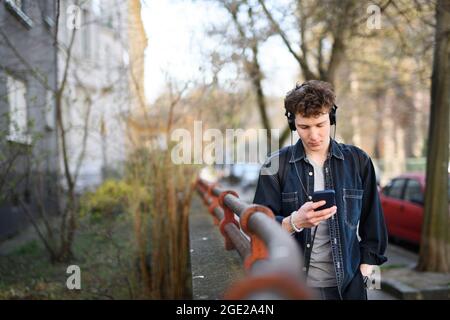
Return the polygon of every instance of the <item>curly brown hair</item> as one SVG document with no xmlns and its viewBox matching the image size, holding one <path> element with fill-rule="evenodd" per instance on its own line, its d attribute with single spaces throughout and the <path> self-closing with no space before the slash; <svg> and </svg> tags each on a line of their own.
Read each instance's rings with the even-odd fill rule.
<svg viewBox="0 0 450 320">
<path fill-rule="evenodd" d="M 321 115 L 324 113 L 329 113 L 335 103 L 335 96 L 332 85 L 327 82 L 316 80 L 310 80 L 303 83 L 302 85 L 296 84 L 295 88 L 287 93 L 284 102 L 286 110 L 292 114 L 300 114 L 304 117 L 316 117 Z"/>
</svg>

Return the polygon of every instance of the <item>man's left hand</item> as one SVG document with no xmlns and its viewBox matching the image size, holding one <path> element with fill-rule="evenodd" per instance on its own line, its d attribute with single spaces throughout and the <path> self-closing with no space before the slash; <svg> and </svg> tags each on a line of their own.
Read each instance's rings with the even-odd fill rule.
<svg viewBox="0 0 450 320">
<path fill-rule="evenodd" d="M 370 277 L 373 271 L 373 266 L 371 265 L 365 264 L 361 264 L 360 266 L 360 270 L 363 276 L 365 276 Z"/>
</svg>

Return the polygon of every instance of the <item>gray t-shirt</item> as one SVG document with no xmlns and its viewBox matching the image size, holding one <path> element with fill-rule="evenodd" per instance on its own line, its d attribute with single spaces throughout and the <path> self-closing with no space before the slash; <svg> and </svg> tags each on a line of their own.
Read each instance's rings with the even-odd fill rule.
<svg viewBox="0 0 450 320">
<path fill-rule="evenodd" d="M 327 220 L 324 220 L 318 225 L 312 249 L 310 261 L 310 265 L 308 274 L 307 283 L 310 287 L 330 287 L 337 286 L 337 284 L 333 262 L 330 241 L 329 229 Z M 308 160 L 314 169 L 314 191 L 325 190 L 325 180 L 323 172 L 323 167 L 318 165 L 309 159 Z M 311 230 L 313 237 L 315 228 L 314 226 Z"/>
</svg>

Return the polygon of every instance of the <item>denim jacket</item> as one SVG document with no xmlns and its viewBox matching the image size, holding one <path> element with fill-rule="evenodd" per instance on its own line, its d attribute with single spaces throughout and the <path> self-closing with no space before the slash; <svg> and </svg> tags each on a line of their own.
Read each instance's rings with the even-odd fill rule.
<svg viewBox="0 0 450 320">
<path fill-rule="evenodd" d="M 374 168 L 370 157 L 362 150 L 354 146 L 338 143 L 331 138 L 329 153 L 324 165 L 325 189 L 335 189 L 337 213 L 331 218 L 327 220 L 329 228 L 332 254 L 340 296 L 357 277 L 361 283 L 362 276 L 359 270 L 360 264 L 380 265 L 388 260 L 384 255 L 387 244 L 387 232 L 377 187 Z M 278 223 L 308 201 L 314 190 L 314 171 L 306 156 L 302 143 L 300 139 L 295 145 L 283 148 L 271 155 L 263 166 L 261 170 L 253 202 L 269 207 L 275 215 Z M 303 271 L 308 272 L 311 253 L 311 228 L 306 228 L 294 235 L 304 255 L 304 266 Z M 308 194 L 306 194 L 299 181 L 299 175 Z M 272 172 L 267 168 L 281 168 Z"/>
</svg>

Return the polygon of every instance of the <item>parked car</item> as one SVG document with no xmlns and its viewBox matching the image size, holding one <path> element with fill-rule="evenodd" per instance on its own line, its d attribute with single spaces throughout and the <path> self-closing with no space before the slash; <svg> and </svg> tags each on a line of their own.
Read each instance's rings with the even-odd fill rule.
<svg viewBox="0 0 450 320">
<path fill-rule="evenodd" d="M 425 174 L 421 173 L 406 173 L 391 180 L 381 191 L 380 197 L 384 213 L 389 236 L 398 239 L 405 240 L 414 244 L 420 244 L 421 232 L 423 220 L 425 185 Z M 450 187 L 448 193 L 450 199 Z M 449 184 L 450 182 L 450 173 L 449 175 Z"/>
<path fill-rule="evenodd" d="M 243 189 L 253 188 L 256 187 L 257 182 L 259 177 L 259 172 L 262 165 L 255 163 L 239 163 L 235 164 L 231 167 L 231 171 L 229 179 L 231 183 L 239 184 Z"/>
<path fill-rule="evenodd" d="M 261 166 L 260 164 L 251 164 L 247 165 L 243 175 L 242 174 L 242 178 L 241 183 L 244 190 L 251 189 L 256 189 L 256 187 L 258 180 L 260 172 Z"/>
</svg>

